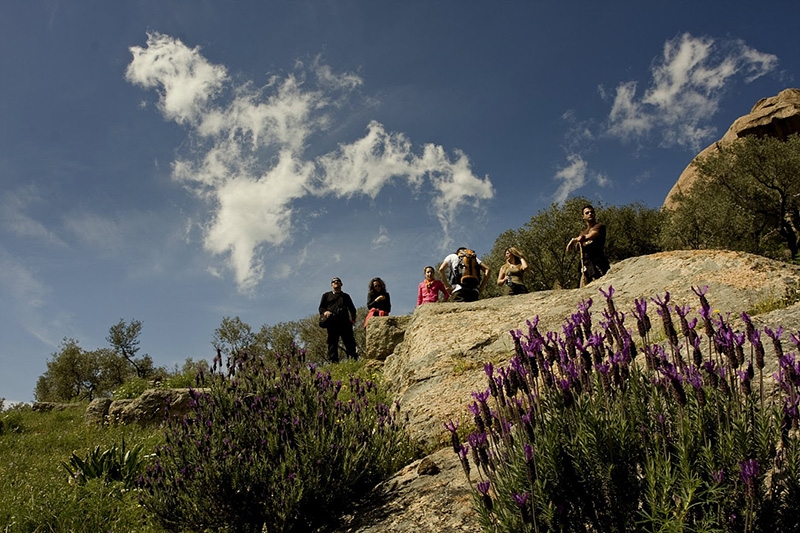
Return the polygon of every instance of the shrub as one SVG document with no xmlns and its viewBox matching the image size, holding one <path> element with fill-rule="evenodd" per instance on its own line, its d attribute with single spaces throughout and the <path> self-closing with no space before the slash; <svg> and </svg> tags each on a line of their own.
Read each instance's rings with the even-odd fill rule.
<svg viewBox="0 0 800 533">
<path fill-rule="evenodd" d="M 154 384 L 151 380 L 134 376 L 132 376 L 114 390 L 112 394 L 113 400 L 130 399 L 138 398 L 145 390 L 153 388 Z"/>
<path fill-rule="evenodd" d="M 670 294 L 653 299 L 664 333 L 664 343 L 650 343 L 651 324 L 645 299 L 637 300 L 633 315 L 642 348 L 638 348 L 624 322 L 626 316 L 616 311 L 609 286 L 599 330 L 592 327 L 589 299 L 563 325 L 563 334 L 538 332 L 538 319 L 528 323 L 528 332 L 512 331 L 516 352 L 507 367 L 496 369 L 487 363 L 488 390 L 473 393 L 475 401 L 469 406 L 476 427 L 463 444 L 455 423 L 447 425 L 467 476 L 474 482 L 474 498 L 483 526 L 490 531 L 758 531 L 797 531 L 800 527 L 800 440 L 797 433 L 800 369 L 794 354 L 784 353 L 780 344 L 781 330 L 756 329 L 746 312 L 740 315 L 746 331 L 737 332 L 723 316 L 714 316 L 705 294 L 707 289 L 693 288 L 700 300 L 698 316 L 691 319 L 689 306 L 670 305 Z M 765 352 L 761 333 L 770 338 L 779 361 L 775 392 L 764 384 Z M 795 346 L 800 346 L 800 338 L 790 336 Z"/>
<path fill-rule="evenodd" d="M 200 373 L 198 383 L 205 392 L 193 391 L 190 412 L 181 420 L 173 420 L 165 427 L 166 445 L 157 450 L 154 462 L 142 477 L 143 504 L 157 515 L 164 526 L 174 530 L 230 529 L 240 531 L 304 531 L 330 517 L 409 459 L 408 437 L 396 420 L 397 412 L 384 404 L 373 382 L 350 378 L 349 399 L 341 399 L 342 382 L 332 380 L 330 373 L 304 361 L 303 352 L 281 355 L 269 363 L 263 358 L 242 354 L 223 363 L 219 353 L 209 373 Z"/>
<path fill-rule="evenodd" d="M 7 433 L 22 433 L 24 426 L 24 413 L 31 410 L 29 405 L 23 404 L 16 404 L 3 411 L 0 411 L 0 434 Z"/>
<path fill-rule="evenodd" d="M 113 482 L 121 482 L 125 487 L 133 488 L 137 478 L 141 475 L 143 468 L 142 445 L 137 445 L 127 450 L 124 437 L 120 447 L 115 443 L 110 447 L 104 450 L 98 445 L 83 459 L 73 452 L 68 462 L 62 462 L 62 466 L 68 472 L 70 479 L 82 485 L 93 479 L 100 479 L 107 484 Z"/>
</svg>

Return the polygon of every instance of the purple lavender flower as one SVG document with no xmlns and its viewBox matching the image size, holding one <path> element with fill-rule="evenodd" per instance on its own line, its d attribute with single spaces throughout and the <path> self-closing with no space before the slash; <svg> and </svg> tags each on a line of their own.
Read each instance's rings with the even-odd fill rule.
<svg viewBox="0 0 800 533">
<path fill-rule="evenodd" d="M 468 456 L 470 448 L 467 444 L 462 444 L 459 449 L 458 455 L 462 461 L 466 460 Z"/>
<path fill-rule="evenodd" d="M 523 445 L 523 449 L 525 454 L 526 462 L 528 462 L 532 460 L 534 455 L 534 450 L 532 445 L 527 443 Z"/>
<path fill-rule="evenodd" d="M 758 476 L 759 474 L 759 462 L 755 459 L 748 459 L 739 463 L 740 469 L 740 475 L 743 482 L 747 485 L 752 485 Z"/>
<path fill-rule="evenodd" d="M 761 331 L 754 329 L 748 337 L 749 341 L 753 347 L 755 354 L 756 364 L 756 368 L 763 369 L 765 365 L 765 354 L 763 345 L 761 341 Z"/>
<path fill-rule="evenodd" d="M 598 288 L 602 295 L 607 299 L 608 299 L 612 298 L 614 293 L 615 293 L 615 288 L 614 290 L 613 286 L 608 286 L 608 291 L 604 291 L 602 287 Z"/>
<path fill-rule="evenodd" d="M 486 391 L 482 392 L 473 392 L 472 395 L 474 399 L 481 403 L 486 403 L 490 395 L 490 391 L 487 389 Z"/>
<path fill-rule="evenodd" d="M 783 328 L 779 327 L 774 331 L 768 327 L 764 327 L 764 332 L 772 339 L 773 345 L 776 355 L 779 359 L 783 355 L 783 351 L 782 346 L 780 340 L 783 332 Z"/>
<path fill-rule="evenodd" d="M 637 321 L 641 322 L 643 326 L 649 325 L 649 319 L 647 319 L 647 301 L 645 298 L 643 298 L 634 300 L 635 306 L 634 315 L 637 319 Z M 644 332 L 649 331 L 649 328 L 646 328 Z"/>
<path fill-rule="evenodd" d="M 516 505 L 521 509 L 526 507 L 529 497 L 530 496 L 528 492 L 524 492 L 526 493 L 520 494 L 512 493 L 512 498 Z"/>
<path fill-rule="evenodd" d="M 488 493 L 490 486 L 490 481 L 485 481 L 477 483 L 477 489 L 481 496 L 482 502 L 487 511 L 492 512 L 493 508 L 493 503 L 491 498 Z"/>
<path fill-rule="evenodd" d="M 798 335 L 792 334 L 790 334 L 790 341 L 794 344 L 796 348 L 800 348 L 800 332 Z"/>
<path fill-rule="evenodd" d="M 681 326 L 681 331 L 682 335 L 688 339 L 691 335 L 689 325 L 686 317 L 691 309 L 688 305 L 679 306 L 675 305 L 673 308 L 679 316 L 679 322 Z"/>
<path fill-rule="evenodd" d="M 614 303 L 612 298 L 615 291 L 614 286 L 609 286 L 607 292 L 600 288 L 599 289 L 602 295 L 606 298 L 607 308 L 610 315 L 615 315 L 616 311 Z"/>
<path fill-rule="evenodd" d="M 701 307 L 704 309 L 710 308 L 710 305 L 707 300 L 705 296 L 707 293 L 709 288 L 707 285 L 702 287 L 697 287 L 692 286 L 691 288 L 694 293 L 699 297 L 701 303 Z"/>
</svg>

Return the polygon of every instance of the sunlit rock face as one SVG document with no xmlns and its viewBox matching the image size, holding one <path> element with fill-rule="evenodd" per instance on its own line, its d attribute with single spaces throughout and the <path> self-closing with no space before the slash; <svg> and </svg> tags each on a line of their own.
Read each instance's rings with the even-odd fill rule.
<svg viewBox="0 0 800 533">
<path fill-rule="evenodd" d="M 448 303 L 426 304 L 417 308 L 408 321 L 402 340 L 385 360 L 384 378 L 401 407 L 409 416 L 411 433 L 429 444 L 446 443 L 448 436 L 442 425 L 448 420 L 469 419 L 468 405 L 473 401 L 471 392 L 485 390 L 488 386 L 483 364 L 491 361 L 496 367 L 508 361 L 515 354 L 510 330 L 528 331 L 527 321 L 539 317 L 539 331 L 560 332 L 566 318 L 577 311 L 580 302 L 592 299 L 592 318 L 596 327 L 607 302 L 601 291 L 613 286 L 613 298 L 617 309 L 627 314 L 626 327 L 635 330 L 637 325 L 630 310 L 634 308 L 634 299 L 662 297 L 669 291 L 671 305 L 688 305 L 696 310 L 700 301 L 691 289 L 708 286 L 707 297 L 714 309 L 723 314 L 731 313 L 731 321 L 739 321 L 740 312 L 767 307 L 800 289 L 800 267 L 740 252 L 705 250 L 667 252 L 627 259 L 613 265 L 609 274 L 582 289 L 543 291 L 523 295 L 492 298 L 470 303 Z M 775 312 L 780 316 L 762 315 L 761 320 L 772 320 L 771 326 L 781 325 L 775 319 L 792 314 L 789 309 Z M 797 325 L 783 324 L 784 329 L 800 329 L 800 321 Z"/>
<path fill-rule="evenodd" d="M 750 113 L 739 118 L 735 121 L 721 139 L 706 148 L 697 155 L 693 161 L 702 158 L 719 149 L 718 145 L 724 145 L 738 138 L 748 135 L 770 136 L 784 140 L 791 134 L 800 133 L 800 89 L 790 88 L 782 91 L 776 96 L 761 99 L 755 104 Z M 677 206 L 673 197 L 679 192 L 687 192 L 699 176 L 691 162 L 682 173 L 666 197 L 664 207 L 671 209 Z"/>
<path fill-rule="evenodd" d="M 487 299 L 472 303 L 424 304 L 406 319 L 383 323 L 375 319 L 375 330 L 366 332 L 369 340 L 384 332 L 398 342 L 384 364 L 384 377 L 401 408 L 409 417 L 409 430 L 436 452 L 426 457 L 426 469 L 420 461 L 407 466 L 359 502 L 354 513 L 344 518 L 345 530 L 359 533 L 436 531 L 445 533 L 480 530 L 477 514 L 473 509 L 470 486 L 450 445 L 445 422 L 458 421 L 469 426 L 471 418 L 467 407 L 473 400 L 470 392 L 486 390 L 488 384 L 483 364 L 493 362 L 496 370 L 515 354 L 510 329 L 528 332 L 526 321 L 538 316 L 540 332 L 560 331 L 566 317 L 577 311 L 578 303 L 591 301 L 592 322 L 597 327 L 607 304 L 605 296 L 612 286 L 615 308 L 626 314 L 625 326 L 636 331 L 636 321 L 631 312 L 636 298 L 649 301 L 655 336 L 662 330 L 651 298 L 664 300 L 668 291 L 671 305 L 692 306 L 691 316 L 696 316 L 700 301 L 692 289 L 708 288 L 706 295 L 714 312 L 726 316 L 737 329 L 744 329 L 739 315 L 743 311 L 761 311 L 753 320 L 757 327 L 770 326 L 792 332 L 800 331 L 800 302 L 781 309 L 780 300 L 796 301 L 800 284 L 800 267 L 744 253 L 706 250 L 668 252 L 628 259 L 613 265 L 609 274 L 581 289 L 549 291 Z M 777 370 L 777 359 L 771 346 L 766 346 L 765 376 Z M 393 329 L 404 322 L 405 330 L 403 336 Z M 382 341 L 379 352 L 383 353 L 391 344 Z"/>
</svg>

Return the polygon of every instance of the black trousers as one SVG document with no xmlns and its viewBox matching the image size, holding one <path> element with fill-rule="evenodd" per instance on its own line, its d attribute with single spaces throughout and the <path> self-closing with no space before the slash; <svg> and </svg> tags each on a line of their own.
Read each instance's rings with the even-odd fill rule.
<svg viewBox="0 0 800 533">
<path fill-rule="evenodd" d="M 344 342 L 346 354 L 353 359 L 357 359 L 356 348 L 356 344 L 353 332 L 353 326 L 348 322 L 345 324 L 333 326 L 327 329 L 327 345 L 328 359 L 332 362 L 338 362 L 339 358 L 339 338 Z"/>
</svg>

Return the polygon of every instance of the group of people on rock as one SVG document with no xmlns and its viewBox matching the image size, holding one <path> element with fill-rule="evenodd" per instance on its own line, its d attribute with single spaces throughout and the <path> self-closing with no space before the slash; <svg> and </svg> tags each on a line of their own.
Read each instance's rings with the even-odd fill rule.
<svg viewBox="0 0 800 533">
<path fill-rule="evenodd" d="M 436 272 L 433 266 L 425 266 L 424 279 L 418 286 L 417 305 L 442 301 L 459 302 L 477 301 L 491 273 L 491 268 L 475 257 L 474 261 L 481 272 L 477 286 L 466 285 L 456 273 L 462 268 L 462 255 L 467 249 L 463 247 L 445 257 L 439 268 L 441 279 L 436 279 Z M 356 358 L 356 345 L 353 330 L 356 320 L 356 308 L 350 296 L 342 290 L 341 278 L 335 277 L 330 281 L 332 290 L 323 294 L 319 303 L 320 326 L 327 330 L 327 345 L 328 359 L 333 362 L 338 361 L 339 341 L 343 343 L 348 357 Z M 567 252 L 577 245 L 581 254 L 581 287 L 607 273 L 610 267 L 605 252 L 606 227 L 597 221 L 594 206 L 587 205 L 582 208 L 582 218 L 586 226 L 579 235 L 568 242 Z M 503 288 L 506 295 L 515 295 L 529 293 L 524 281 L 524 274 L 530 265 L 521 251 L 512 246 L 505 250 L 505 262 L 500 268 L 496 283 Z M 368 312 L 364 324 L 364 328 L 371 317 L 388 315 L 391 310 L 391 300 L 384 281 L 378 277 L 370 279 L 367 297 Z"/>
</svg>

